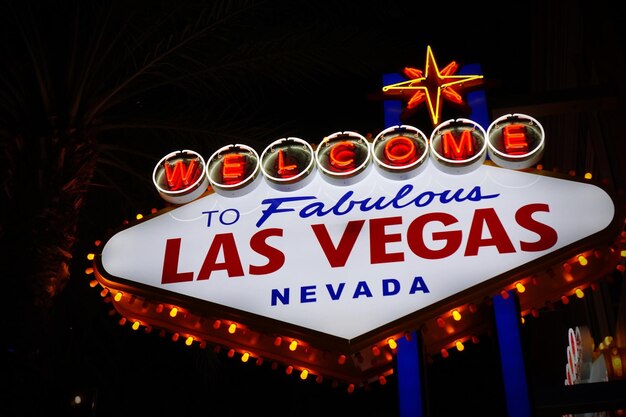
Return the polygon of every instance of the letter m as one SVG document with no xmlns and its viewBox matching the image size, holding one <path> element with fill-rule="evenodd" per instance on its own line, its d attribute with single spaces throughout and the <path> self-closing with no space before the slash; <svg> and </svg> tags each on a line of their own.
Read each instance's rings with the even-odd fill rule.
<svg viewBox="0 0 626 417">
<path fill-rule="evenodd" d="M 457 141 L 451 132 L 444 132 L 442 138 L 443 156 L 448 159 L 459 160 L 470 158 L 475 155 L 473 135 L 470 130 L 463 130 L 459 141 Z"/>
</svg>

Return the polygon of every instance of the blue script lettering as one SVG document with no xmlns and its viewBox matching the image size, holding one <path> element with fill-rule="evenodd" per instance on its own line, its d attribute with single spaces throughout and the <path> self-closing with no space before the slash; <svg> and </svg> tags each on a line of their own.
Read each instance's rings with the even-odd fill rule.
<svg viewBox="0 0 626 417">
<path fill-rule="evenodd" d="M 489 194 L 483 195 L 480 186 L 476 186 L 468 191 L 462 188 L 455 190 L 445 190 L 438 192 L 426 191 L 414 196 L 410 195 L 414 189 L 413 185 L 407 184 L 400 188 L 393 197 L 382 196 L 375 199 L 371 197 L 363 199 L 353 199 L 354 191 L 348 191 L 339 198 L 336 202 L 329 206 L 321 201 L 314 201 L 299 210 L 299 218 L 308 218 L 313 216 L 322 217 L 332 214 L 338 216 L 347 214 L 354 210 L 365 212 L 373 210 L 382 210 L 388 208 L 401 209 L 409 206 L 422 207 L 428 206 L 435 201 L 445 204 L 452 202 L 458 202 L 469 201 L 476 202 L 486 199 L 496 198 L 500 194 Z M 287 203 L 308 200 L 317 200 L 316 196 L 300 196 L 298 197 L 281 197 L 264 199 L 261 204 L 266 206 L 262 211 L 262 215 L 256 224 L 258 228 L 274 214 L 290 212 L 294 212 L 295 208 L 284 207 Z"/>
</svg>

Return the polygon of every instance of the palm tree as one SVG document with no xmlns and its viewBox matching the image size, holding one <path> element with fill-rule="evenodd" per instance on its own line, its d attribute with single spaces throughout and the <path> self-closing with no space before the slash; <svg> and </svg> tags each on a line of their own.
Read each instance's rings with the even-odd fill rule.
<svg viewBox="0 0 626 417">
<path fill-rule="evenodd" d="M 31 358 L 40 354 L 41 339 L 49 332 L 49 315 L 75 270 L 81 235 L 90 228 L 101 236 L 108 225 L 156 203 L 149 175 L 153 165 L 166 152 L 184 147 L 206 153 L 226 143 L 245 143 L 258 146 L 282 136 L 297 135 L 297 109 L 313 97 L 318 100 L 325 81 L 333 77 L 360 76 L 378 77 L 374 50 L 381 60 L 394 46 L 380 37 L 346 23 L 341 5 L 307 8 L 305 3 L 248 1 L 189 2 L 147 1 L 58 1 L 3 2 L 0 85 L 0 194 L 1 198 L 0 237 L 2 252 L 0 266 L 8 301 L 2 325 L 11 335 L 3 349 L 24 353 L 9 375 L 33 374 L 29 377 L 21 376 L 15 385 L 37 383 L 44 364 Z M 367 25 L 356 15 L 351 17 L 357 25 Z"/>
</svg>

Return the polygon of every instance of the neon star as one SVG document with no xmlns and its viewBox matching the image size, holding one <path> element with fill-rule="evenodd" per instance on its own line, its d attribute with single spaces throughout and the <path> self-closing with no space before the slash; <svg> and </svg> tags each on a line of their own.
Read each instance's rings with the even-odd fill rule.
<svg viewBox="0 0 626 417">
<path fill-rule="evenodd" d="M 408 67 L 404 69 L 404 73 L 410 80 L 390 85 L 384 86 L 382 91 L 390 95 L 398 95 L 408 98 L 407 109 L 412 109 L 426 101 L 434 127 L 439 124 L 441 115 L 442 101 L 446 100 L 459 105 L 464 104 L 462 96 L 463 91 L 482 83 L 483 75 L 453 75 L 459 67 L 455 61 L 451 62 L 440 71 L 437 66 L 431 47 L 427 46 L 426 66 L 424 72 L 418 69 Z"/>
</svg>

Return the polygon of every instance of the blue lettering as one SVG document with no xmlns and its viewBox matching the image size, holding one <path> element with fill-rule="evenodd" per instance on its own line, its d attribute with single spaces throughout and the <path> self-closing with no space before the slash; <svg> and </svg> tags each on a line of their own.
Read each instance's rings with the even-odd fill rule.
<svg viewBox="0 0 626 417">
<path fill-rule="evenodd" d="M 345 283 L 340 283 L 337 291 L 334 291 L 332 284 L 326 284 L 326 287 L 330 296 L 332 300 L 338 300 L 340 297 L 343 290 L 345 286 Z"/>
<path fill-rule="evenodd" d="M 399 294 L 402 288 L 401 282 L 394 278 L 381 279 L 381 293 L 383 297 L 388 296 L 393 296 Z M 286 305 L 290 305 L 290 288 L 284 288 L 283 290 L 275 289 L 271 289 L 271 305 L 275 306 L 279 304 Z M 317 285 L 300 286 L 300 303 L 313 303 L 317 302 L 316 292 L 317 290 Z M 336 301 L 340 300 L 346 286 L 346 282 L 335 284 L 329 283 L 325 284 L 326 289 L 331 300 Z M 415 294 L 419 292 L 426 294 L 431 292 L 430 291 L 422 276 L 415 276 L 412 281 L 408 294 Z M 370 298 L 374 296 L 367 282 L 365 281 L 358 281 L 351 299 L 357 299 L 360 297 L 365 297 Z"/>
<path fill-rule="evenodd" d="M 413 294 L 419 291 L 426 293 L 429 293 L 430 291 L 427 286 L 424 280 L 421 276 L 415 276 L 414 279 L 410 289 L 409 294 Z"/>
<path fill-rule="evenodd" d="M 400 289 L 400 284 L 398 280 L 394 279 L 384 279 L 383 282 L 383 296 L 385 296 L 394 295 L 398 293 Z M 393 285 L 393 289 L 390 288 L 390 285 Z"/>
<path fill-rule="evenodd" d="M 365 281 L 362 281 L 358 282 L 357 287 L 355 290 L 353 297 L 355 299 L 363 295 L 367 296 L 368 297 L 372 297 L 372 294 L 366 282 Z"/>
<path fill-rule="evenodd" d="M 295 210 L 292 208 L 278 208 L 284 202 L 298 201 L 312 199 L 316 198 L 313 196 L 304 196 L 300 197 L 290 197 L 265 199 L 260 204 L 269 204 L 269 207 L 261 211 L 263 214 L 256 224 L 257 227 L 260 227 L 272 214 L 276 213 L 285 212 L 290 212 Z"/>
<path fill-rule="evenodd" d="M 308 218 L 313 216 L 322 217 L 332 213 L 337 216 L 341 216 L 356 210 L 363 212 L 374 210 L 381 210 L 391 207 L 399 209 L 413 205 L 421 208 L 438 201 L 443 204 L 454 202 L 460 203 L 466 201 L 478 202 L 487 199 L 497 198 L 500 194 L 482 194 L 481 186 L 476 186 L 468 191 L 462 188 L 455 190 L 444 190 L 439 192 L 425 191 L 413 197 L 409 196 L 415 187 L 410 184 L 404 184 L 393 197 L 382 196 L 377 198 L 353 199 L 354 191 L 346 191 L 335 203 L 327 207 L 323 201 L 315 201 L 300 209 L 298 213 L 301 218 Z M 255 226 L 260 227 L 272 214 L 292 212 L 296 209 L 280 206 L 285 203 L 307 200 L 316 200 L 316 196 L 302 196 L 300 197 L 282 197 L 266 199 L 260 203 L 267 206 L 262 211 L 262 215 Z"/>
<path fill-rule="evenodd" d="M 316 286 L 304 286 L 302 287 L 301 288 L 301 303 L 314 302 L 316 301 L 315 294 Z"/>
<path fill-rule="evenodd" d="M 290 292 L 289 288 L 285 288 L 283 293 L 281 294 L 279 290 L 277 289 L 272 289 L 271 294 L 271 305 L 273 306 L 277 305 L 277 302 L 280 301 L 283 305 L 288 304 L 289 304 L 289 292 Z"/>
</svg>

